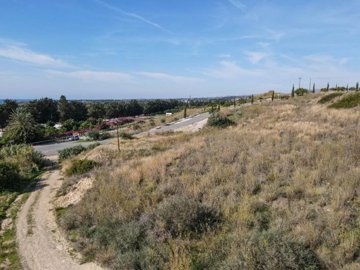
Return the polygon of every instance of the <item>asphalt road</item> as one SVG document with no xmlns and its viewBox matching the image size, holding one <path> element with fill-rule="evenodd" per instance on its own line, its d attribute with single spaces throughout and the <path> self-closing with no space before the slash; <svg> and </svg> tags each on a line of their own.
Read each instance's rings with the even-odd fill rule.
<svg viewBox="0 0 360 270">
<path fill-rule="evenodd" d="M 168 132 L 177 130 L 204 120 L 208 118 L 211 115 L 208 113 L 204 113 L 196 116 L 187 118 L 171 124 L 169 125 L 163 126 L 159 128 L 155 128 L 145 132 L 138 134 L 139 137 L 150 134 L 156 134 Z M 50 156 L 57 155 L 61 150 L 79 145 L 86 147 L 96 142 L 87 142 L 69 141 L 71 142 L 54 143 L 50 144 L 38 145 L 34 146 L 35 150 L 40 152 L 46 156 Z M 98 142 L 101 144 L 106 144 L 117 141 L 116 139 L 113 138 Z"/>
<path fill-rule="evenodd" d="M 46 156 L 50 156 L 57 155 L 59 150 L 60 151 L 67 148 L 73 147 L 79 145 L 86 147 L 92 144 L 97 143 L 95 142 L 82 142 L 74 141 L 71 141 L 67 142 L 55 143 L 39 145 L 34 146 L 34 149 L 40 152 Z M 100 144 L 106 144 L 111 142 L 115 139 L 113 138 L 102 141 L 99 141 Z"/>
<path fill-rule="evenodd" d="M 168 132 L 175 131 L 178 129 L 180 129 L 197 123 L 209 118 L 210 114 L 208 113 L 204 113 L 191 117 L 184 119 L 181 120 L 159 128 L 155 128 L 148 131 L 141 133 L 144 134 L 155 134 Z"/>
</svg>

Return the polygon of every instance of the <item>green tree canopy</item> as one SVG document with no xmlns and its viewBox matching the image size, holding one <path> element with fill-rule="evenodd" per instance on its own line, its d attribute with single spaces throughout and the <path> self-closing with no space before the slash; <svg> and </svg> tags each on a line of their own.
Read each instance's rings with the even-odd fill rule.
<svg viewBox="0 0 360 270">
<path fill-rule="evenodd" d="M 6 127 L 6 131 L 5 136 L 7 140 L 11 140 L 17 143 L 27 143 L 32 142 L 41 137 L 39 133 L 39 129 L 37 128 L 37 124 L 34 119 L 32 115 L 27 111 L 21 108 L 19 108 L 11 114 L 10 117 L 8 126 Z"/>
<path fill-rule="evenodd" d="M 57 102 L 49 98 L 41 98 L 43 99 L 36 100 L 29 102 L 26 106 L 27 110 L 31 113 L 35 120 L 39 123 L 46 123 L 50 121 L 53 122 L 58 122 L 59 120 L 59 115 Z"/>
<path fill-rule="evenodd" d="M 6 125 L 12 112 L 16 110 L 18 106 L 17 102 L 14 100 L 12 100 L 6 99 L 3 104 L 0 105 L 0 128 L 5 128 Z"/>
</svg>

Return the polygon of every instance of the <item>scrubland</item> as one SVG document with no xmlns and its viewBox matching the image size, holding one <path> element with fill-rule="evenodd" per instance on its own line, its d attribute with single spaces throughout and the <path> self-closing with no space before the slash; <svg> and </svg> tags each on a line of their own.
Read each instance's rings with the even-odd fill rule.
<svg viewBox="0 0 360 270">
<path fill-rule="evenodd" d="M 344 269 L 351 270 L 360 269 L 360 107 L 345 110 L 331 109 L 317 102 L 325 94 L 313 94 L 284 101 L 270 102 L 221 111 L 237 124 L 224 129 L 211 127 L 191 135 L 177 133 L 122 142 L 120 154 L 111 149 L 96 148 L 81 158 L 92 159 L 101 165 L 92 171 L 93 185 L 80 202 L 60 211 L 58 221 L 74 245 L 84 256 L 84 260 L 94 260 L 112 269 Z M 80 180 L 81 175 L 64 180 L 66 188 Z"/>
</svg>

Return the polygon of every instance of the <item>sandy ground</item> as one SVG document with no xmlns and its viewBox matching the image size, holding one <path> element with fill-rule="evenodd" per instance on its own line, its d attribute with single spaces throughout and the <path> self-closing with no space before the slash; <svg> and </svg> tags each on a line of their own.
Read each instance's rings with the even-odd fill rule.
<svg viewBox="0 0 360 270">
<path fill-rule="evenodd" d="M 33 192 L 22 208 L 18 215 L 16 226 L 17 226 L 17 235 L 18 251 L 21 258 L 22 265 L 24 269 L 41 270 L 49 269 L 60 270 L 70 270 L 74 269 L 89 270 L 97 270 L 102 268 L 93 263 L 80 264 L 78 258 L 75 258 L 75 255 L 71 256 L 70 254 L 75 254 L 68 244 L 57 226 L 53 209 L 51 202 L 61 184 L 59 170 L 55 170 L 49 172 L 44 175 L 43 180 L 39 181 L 36 191 Z"/>
</svg>

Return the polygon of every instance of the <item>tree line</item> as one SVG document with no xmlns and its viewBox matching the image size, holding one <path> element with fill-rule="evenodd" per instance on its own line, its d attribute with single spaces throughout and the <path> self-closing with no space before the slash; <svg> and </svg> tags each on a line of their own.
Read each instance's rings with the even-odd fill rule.
<svg viewBox="0 0 360 270">
<path fill-rule="evenodd" d="M 103 119 L 108 119 L 121 117 L 136 116 L 144 114 L 149 115 L 182 109 L 185 103 L 179 100 L 157 100 L 139 101 L 135 100 L 125 101 L 90 101 L 85 102 L 79 101 L 67 100 L 65 96 L 61 96 L 59 100 L 48 98 L 37 99 L 26 103 L 18 103 L 14 100 L 5 100 L 0 106 L 0 129 L 6 129 L 6 138 L 2 140 L 12 141 L 20 143 L 27 143 L 53 136 L 63 132 L 81 129 L 90 129 L 103 124 Z M 63 126 L 60 131 L 54 128 L 54 124 L 60 122 Z"/>
</svg>

